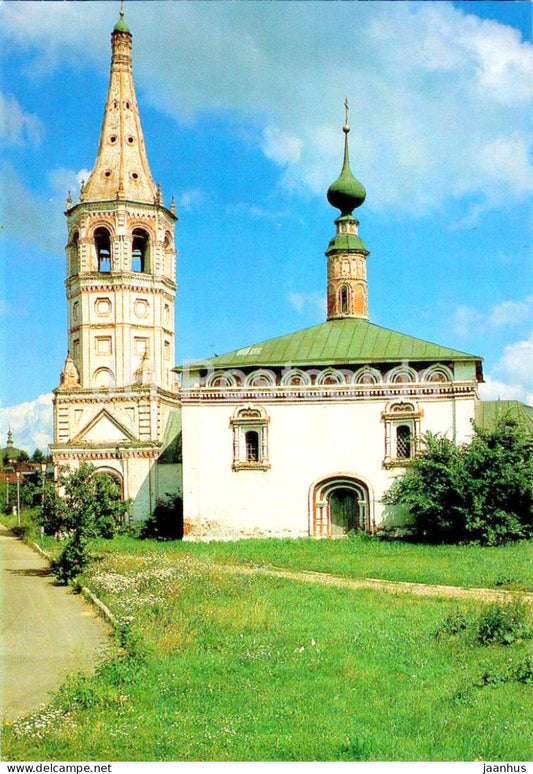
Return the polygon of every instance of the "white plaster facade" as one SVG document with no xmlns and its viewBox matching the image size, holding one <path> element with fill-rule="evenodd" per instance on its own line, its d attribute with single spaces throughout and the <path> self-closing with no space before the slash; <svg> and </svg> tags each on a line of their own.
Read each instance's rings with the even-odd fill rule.
<svg viewBox="0 0 533 774">
<path fill-rule="evenodd" d="M 388 431 L 399 423 L 410 422 L 415 439 L 427 431 L 443 433 L 462 442 L 470 439 L 477 395 L 475 363 L 462 365 L 462 382 L 417 382 L 407 384 L 288 386 L 281 385 L 254 390 L 249 387 L 208 387 L 204 384 L 214 379 L 193 372 L 184 375 L 182 394 L 182 420 L 184 444 L 183 487 L 185 523 L 185 539 L 245 536 L 331 536 L 332 525 L 327 494 L 321 503 L 321 484 L 328 482 L 342 489 L 362 484 L 366 499 L 361 527 L 372 533 L 398 525 L 398 516 L 383 506 L 381 498 L 398 474 L 405 470 L 405 460 L 396 459 L 395 450 L 387 447 Z M 235 464 L 235 446 L 239 409 L 261 409 L 258 425 L 266 428 L 266 455 L 248 466 Z"/>
</svg>

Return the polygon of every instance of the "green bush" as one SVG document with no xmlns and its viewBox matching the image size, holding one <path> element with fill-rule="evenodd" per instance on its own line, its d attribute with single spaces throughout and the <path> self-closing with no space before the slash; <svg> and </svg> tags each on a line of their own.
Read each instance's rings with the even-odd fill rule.
<svg viewBox="0 0 533 774">
<path fill-rule="evenodd" d="M 482 645 L 509 645 L 517 641 L 531 637 L 532 629 L 528 621 L 529 613 L 527 606 L 521 600 L 511 603 L 496 603 L 489 605 L 479 618 L 477 629 L 477 642 Z"/>
<path fill-rule="evenodd" d="M 502 417 L 492 431 L 476 427 L 472 443 L 458 446 L 447 438 L 428 434 L 423 438 L 423 450 L 411 463 L 405 474 L 395 481 L 384 497 L 384 503 L 406 507 L 415 519 L 415 539 L 435 543 L 478 543 L 482 545 L 499 545 L 509 542 L 533 537 L 533 443 L 517 421 L 509 417 Z"/>
<path fill-rule="evenodd" d="M 183 502 L 181 496 L 168 494 L 163 498 L 158 500 L 153 515 L 148 518 L 144 524 L 140 534 L 141 539 L 152 538 L 163 540 L 183 539 Z"/>
</svg>

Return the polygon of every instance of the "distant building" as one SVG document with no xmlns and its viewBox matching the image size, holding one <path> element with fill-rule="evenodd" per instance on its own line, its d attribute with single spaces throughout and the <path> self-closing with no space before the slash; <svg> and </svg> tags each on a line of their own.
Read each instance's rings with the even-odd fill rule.
<svg viewBox="0 0 533 774">
<path fill-rule="evenodd" d="M 334 234 L 327 248 L 327 320 L 322 324 L 201 361 L 186 368 L 173 369 L 176 252 L 174 244 L 175 206 L 166 207 L 148 166 L 132 74 L 132 37 L 122 15 L 111 36 L 112 54 L 110 82 L 96 164 L 76 203 L 67 199 L 67 281 L 69 351 L 54 401 L 54 463 L 76 467 L 87 460 L 119 483 L 124 497 L 133 499 L 133 517 L 141 519 L 152 513 L 158 498 L 168 493 L 183 496 L 185 537 L 191 538 L 287 535 L 335 536 L 356 528 L 371 533 L 403 526 L 406 514 L 383 507 L 382 495 L 415 455 L 425 431 L 446 434 L 460 444 L 472 438 L 472 421 L 491 423 L 504 404 L 481 403 L 477 387 L 483 380 L 481 357 L 376 326 L 368 320 L 367 248 L 359 234 L 359 222 L 353 213 L 366 199 L 365 189 L 352 173 L 349 161 L 347 116 L 344 130 L 344 160 L 339 178 L 328 190 L 328 202 L 339 211 Z M 504 406 L 533 424 L 533 409 L 514 402 Z"/>
<path fill-rule="evenodd" d="M 14 446 L 12 430 L 8 429 L 6 447 L 0 450 L 0 482 L 14 484 L 17 482 L 17 474 L 26 478 L 34 476 L 37 472 L 42 470 L 41 464 L 30 460 L 27 452 Z"/>
</svg>

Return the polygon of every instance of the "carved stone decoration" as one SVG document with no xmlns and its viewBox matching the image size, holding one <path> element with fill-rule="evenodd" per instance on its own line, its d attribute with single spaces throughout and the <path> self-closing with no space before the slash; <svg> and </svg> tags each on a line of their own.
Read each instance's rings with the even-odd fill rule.
<svg viewBox="0 0 533 774">
<path fill-rule="evenodd" d="M 60 388 L 65 389 L 75 389 L 80 387 L 80 382 L 78 370 L 74 362 L 68 353 L 64 367 L 61 373 L 60 382 Z"/>
</svg>

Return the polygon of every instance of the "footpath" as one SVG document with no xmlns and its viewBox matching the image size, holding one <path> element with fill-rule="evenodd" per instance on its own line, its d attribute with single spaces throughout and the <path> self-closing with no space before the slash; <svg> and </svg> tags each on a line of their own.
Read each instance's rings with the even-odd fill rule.
<svg viewBox="0 0 533 774">
<path fill-rule="evenodd" d="M 81 597 L 66 587 L 56 586 L 47 561 L 26 545 L 6 528 L 0 524 L 0 659 L 2 678 L 0 689 L 0 709 L 3 719 L 10 720 L 34 710 L 49 700 L 49 692 L 57 690 L 68 673 L 91 670 L 103 656 L 109 645 L 107 624 L 98 617 L 92 607 Z"/>
</svg>

